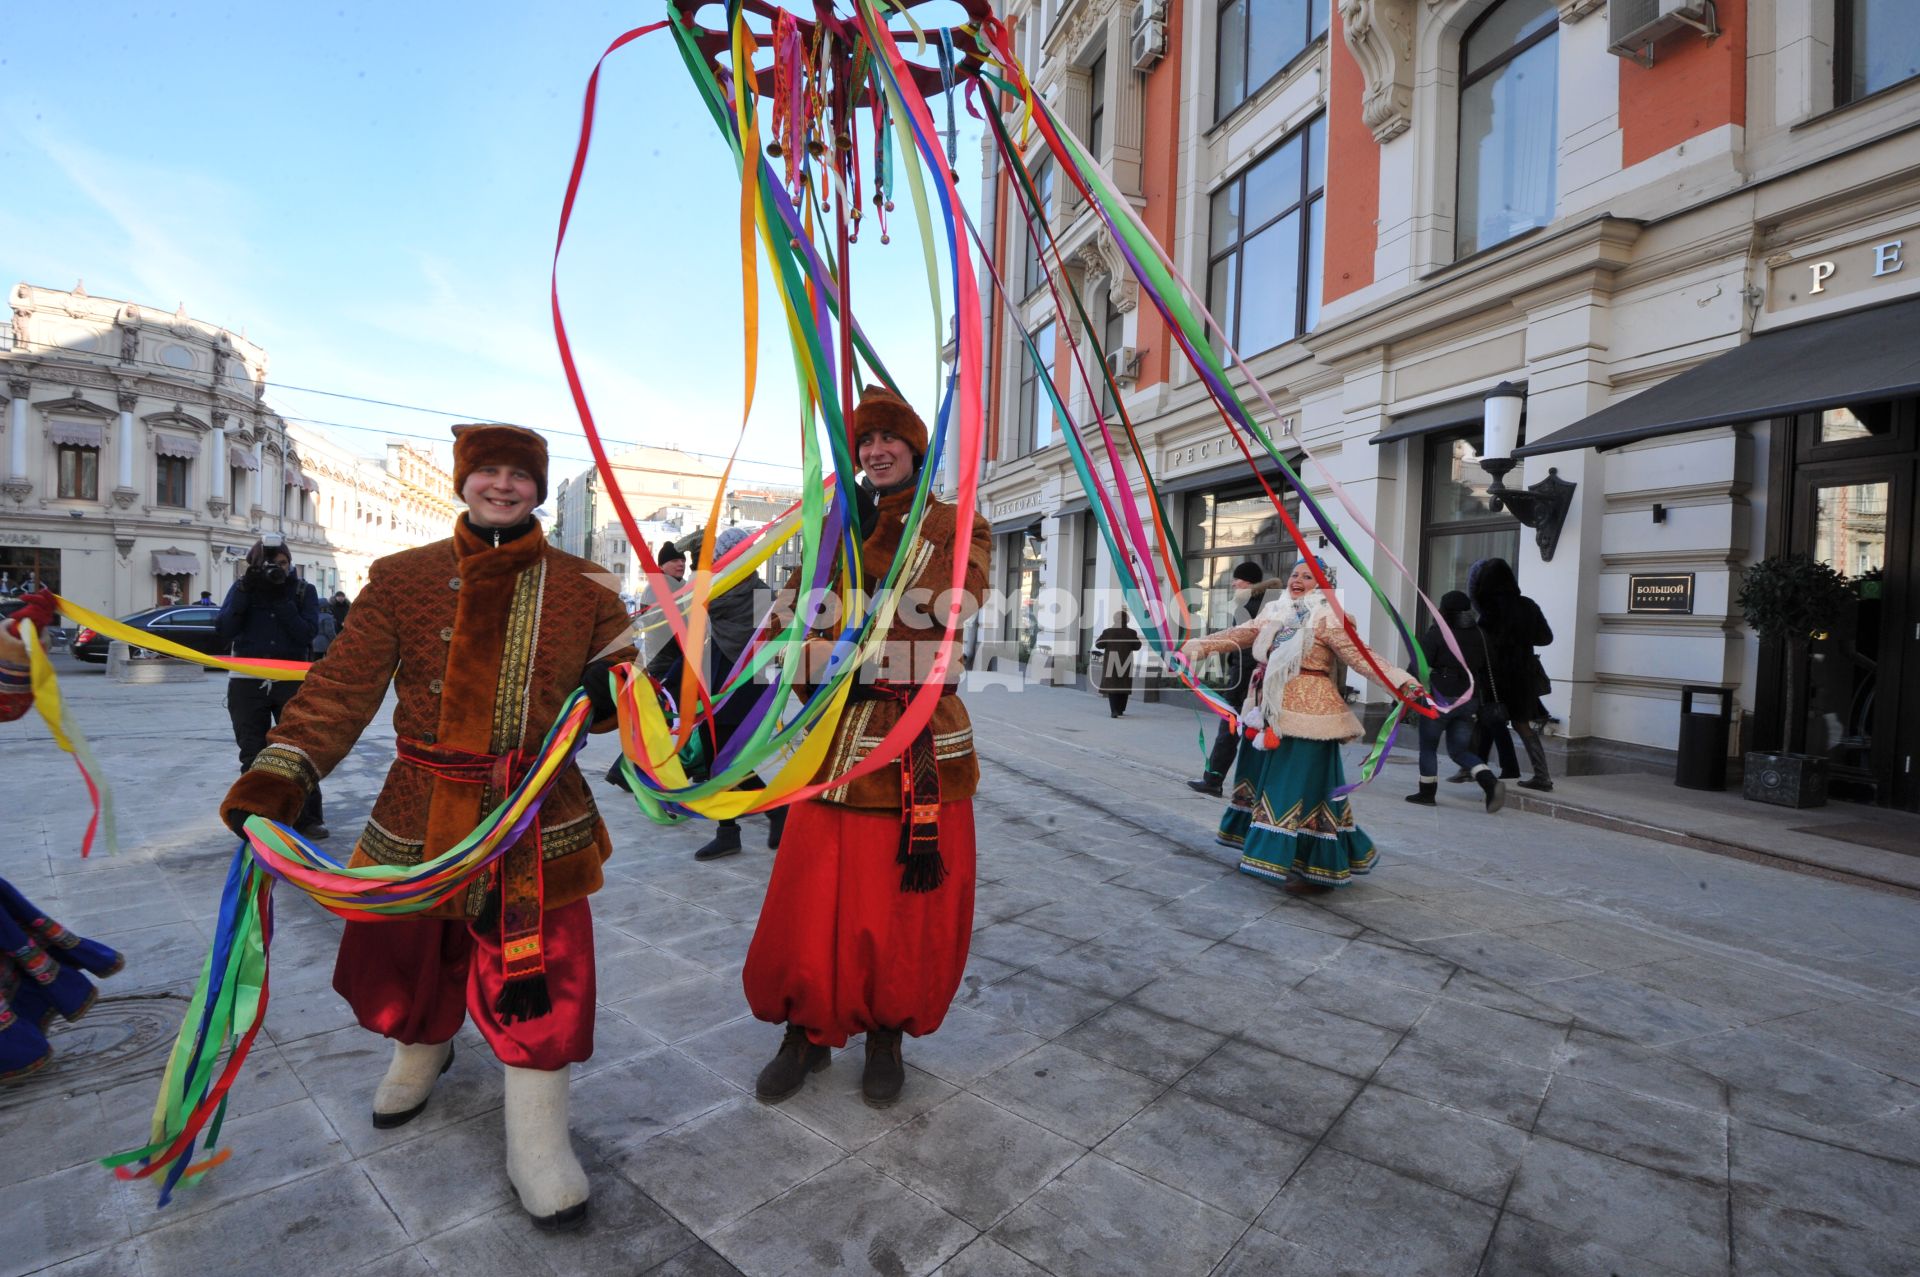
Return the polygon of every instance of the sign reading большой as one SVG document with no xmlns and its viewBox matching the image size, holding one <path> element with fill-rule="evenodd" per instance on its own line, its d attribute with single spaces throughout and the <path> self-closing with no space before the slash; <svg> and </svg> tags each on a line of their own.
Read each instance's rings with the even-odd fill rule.
<svg viewBox="0 0 1920 1277">
<path fill-rule="evenodd" d="M 1693 613 L 1695 575 L 1691 573 L 1635 574 L 1629 576 L 1628 613 L 1682 614 L 1687 616 Z"/>
</svg>

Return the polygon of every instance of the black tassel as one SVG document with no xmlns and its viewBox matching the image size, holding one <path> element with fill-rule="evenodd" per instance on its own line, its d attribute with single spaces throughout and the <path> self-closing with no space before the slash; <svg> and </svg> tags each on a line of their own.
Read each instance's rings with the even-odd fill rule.
<svg viewBox="0 0 1920 1277">
<path fill-rule="evenodd" d="M 907 893 L 928 893 L 936 890 L 945 882 L 947 871 L 938 849 L 937 827 L 927 827 L 924 833 L 917 837 L 914 825 L 904 824 L 897 862 L 903 866 L 901 890 Z"/>
<path fill-rule="evenodd" d="M 553 1008 L 546 978 L 543 973 L 507 980 L 493 1008 L 503 1024 L 538 1019 L 550 1013 Z"/>
<path fill-rule="evenodd" d="M 947 871 L 942 858 L 937 851 L 916 853 L 907 857 L 901 883 L 901 891 L 911 893 L 925 893 L 937 890 L 944 883 Z"/>
</svg>

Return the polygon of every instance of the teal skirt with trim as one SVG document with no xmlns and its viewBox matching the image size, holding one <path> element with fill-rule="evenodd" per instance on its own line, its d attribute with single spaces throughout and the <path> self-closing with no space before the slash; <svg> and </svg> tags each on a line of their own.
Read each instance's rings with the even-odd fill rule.
<svg viewBox="0 0 1920 1277">
<path fill-rule="evenodd" d="M 1243 734 L 1239 740 L 1227 806 L 1221 820 L 1216 839 L 1222 845 L 1238 850 L 1244 846 L 1251 825 L 1252 811 L 1258 795 L 1262 773 L 1270 752 L 1255 748 Z"/>
<path fill-rule="evenodd" d="M 1348 799 L 1331 795 L 1345 780 L 1339 742 L 1283 737 L 1275 750 L 1256 750 L 1244 744 L 1236 768 L 1234 802 L 1221 824 L 1220 841 L 1229 842 L 1230 824 L 1239 832 L 1240 871 L 1279 882 L 1291 877 L 1326 886 L 1345 886 L 1374 867 L 1378 853 L 1370 838 L 1356 824 Z M 1246 781 L 1245 810 L 1236 810 L 1242 804 L 1241 781 Z"/>
</svg>

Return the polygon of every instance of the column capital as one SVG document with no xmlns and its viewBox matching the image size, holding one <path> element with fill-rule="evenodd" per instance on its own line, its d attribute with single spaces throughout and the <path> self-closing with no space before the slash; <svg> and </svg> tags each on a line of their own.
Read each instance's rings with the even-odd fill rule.
<svg viewBox="0 0 1920 1277">
<path fill-rule="evenodd" d="M 32 384 L 29 378 L 22 377 L 8 377 L 7 384 L 10 395 L 19 399 L 24 399 L 30 394 Z"/>
<path fill-rule="evenodd" d="M 137 406 L 139 397 L 137 392 L 122 390 L 117 392 L 116 399 L 119 410 L 124 413 L 132 413 Z"/>
</svg>

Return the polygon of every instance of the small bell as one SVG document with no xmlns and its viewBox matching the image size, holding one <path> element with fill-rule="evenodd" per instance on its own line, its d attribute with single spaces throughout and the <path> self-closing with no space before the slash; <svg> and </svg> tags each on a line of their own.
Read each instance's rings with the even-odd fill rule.
<svg viewBox="0 0 1920 1277">
<path fill-rule="evenodd" d="M 893 201 L 889 199 L 885 204 L 886 211 L 891 212 L 895 210 L 895 205 Z"/>
<path fill-rule="evenodd" d="M 884 232 L 881 237 L 882 246 L 890 244 L 890 235 Z"/>
<path fill-rule="evenodd" d="M 826 152 L 825 144 L 816 138 L 808 140 L 807 147 L 809 154 L 816 159 L 823 157 Z"/>
<path fill-rule="evenodd" d="M 774 158 L 781 158 L 784 154 L 784 149 L 780 143 L 776 140 L 768 143 L 765 149 L 767 154 Z"/>
<path fill-rule="evenodd" d="M 845 132 L 836 134 L 835 143 L 840 150 L 851 150 L 854 144 L 851 135 Z"/>
</svg>

